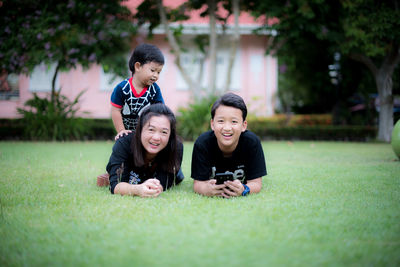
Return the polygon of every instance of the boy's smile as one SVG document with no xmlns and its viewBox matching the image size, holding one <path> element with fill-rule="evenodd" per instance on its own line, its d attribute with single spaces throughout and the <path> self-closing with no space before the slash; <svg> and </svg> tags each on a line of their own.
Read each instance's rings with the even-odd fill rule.
<svg viewBox="0 0 400 267">
<path fill-rule="evenodd" d="M 245 131 L 247 127 L 247 121 L 243 121 L 242 115 L 242 111 L 240 109 L 228 106 L 221 105 L 216 109 L 214 119 L 211 120 L 211 127 L 217 139 L 218 145 L 221 150 L 226 156 L 230 156 L 235 149 L 238 143 L 241 133 Z"/>
</svg>

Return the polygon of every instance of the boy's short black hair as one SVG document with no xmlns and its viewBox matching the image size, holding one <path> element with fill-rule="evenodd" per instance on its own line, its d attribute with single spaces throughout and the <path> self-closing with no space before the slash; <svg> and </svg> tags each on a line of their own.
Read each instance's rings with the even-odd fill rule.
<svg viewBox="0 0 400 267">
<path fill-rule="evenodd" d="M 129 68 L 133 75 L 134 71 L 135 73 L 135 68 L 134 66 L 136 62 L 138 62 L 142 65 L 143 65 L 150 62 L 155 62 L 164 65 L 164 57 L 160 49 L 156 46 L 151 44 L 144 43 L 139 45 L 134 49 L 134 50 L 129 61 Z"/>
<path fill-rule="evenodd" d="M 241 110 L 242 111 L 242 115 L 243 121 L 245 121 L 247 116 L 247 108 L 245 103 L 241 96 L 231 93 L 227 93 L 223 95 L 219 98 L 219 99 L 215 101 L 211 109 L 211 115 L 212 119 L 214 119 L 215 113 L 217 108 L 222 105 L 227 106 L 233 107 Z"/>
</svg>

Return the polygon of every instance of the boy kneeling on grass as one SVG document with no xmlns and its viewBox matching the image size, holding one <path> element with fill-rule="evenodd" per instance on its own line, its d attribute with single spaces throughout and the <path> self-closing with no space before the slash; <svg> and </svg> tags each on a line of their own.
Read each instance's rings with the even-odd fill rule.
<svg viewBox="0 0 400 267">
<path fill-rule="evenodd" d="M 199 136 L 194 145 L 192 157 L 192 161 L 191 176 L 194 180 L 193 188 L 196 193 L 207 196 L 220 196 L 226 198 L 238 196 L 245 196 L 251 193 L 257 193 L 261 190 L 262 184 L 262 176 L 267 174 L 264 155 L 259 138 L 253 133 L 247 130 L 247 109 L 246 105 L 241 97 L 232 93 L 225 94 L 214 103 L 211 110 L 211 127 L 212 131 L 205 132 Z"/>
</svg>

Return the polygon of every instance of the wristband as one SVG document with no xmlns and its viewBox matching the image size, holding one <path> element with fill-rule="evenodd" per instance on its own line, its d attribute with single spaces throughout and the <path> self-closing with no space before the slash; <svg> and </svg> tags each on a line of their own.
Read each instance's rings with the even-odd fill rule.
<svg viewBox="0 0 400 267">
<path fill-rule="evenodd" d="M 250 193 L 250 189 L 246 184 L 242 184 L 244 188 L 243 193 L 242 191 L 242 196 L 246 196 Z"/>
</svg>

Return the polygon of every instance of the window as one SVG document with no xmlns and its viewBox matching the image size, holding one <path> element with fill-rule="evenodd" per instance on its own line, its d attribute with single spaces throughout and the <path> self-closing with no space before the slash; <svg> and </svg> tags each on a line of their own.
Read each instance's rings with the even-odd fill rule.
<svg viewBox="0 0 400 267">
<path fill-rule="evenodd" d="M 230 55 L 229 46 L 225 49 L 219 49 L 217 53 L 217 65 L 216 70 L 217 74 L 216 81 L 216 88 L 219 90 L 223 90 L 227 81 L 228 74 L 229 60 L 229 53 Z M 239 49 L 235 56 L 235 60 L 232 69 L 231 77 L 230 86 L 227 90 L 239 90 L 241 83 L 239 66 L 240 56 Z"/>
<path fill-rule="evenodd" d="M 192 50 L 186 53 L 182 54 L 181 59 L 181 66 L 195 83 L 201 83 L 202 87 L 206 87 L 207 81 L 204 76 L 204 55 L 198 51 Z M 177 69 L 178 73 L 177 84 L 177 88 L 183 90 L 187 90 L 188 86 L 183 77 L 180 71 Z"/>
<path fill-rule="evenodd" d="M 104 71 L 103 67 L 100 67 L 100 91 L 113 91 L 113 90 L 117 84 L 125 79 L 125 78 L 117 76 L 118 77 L 114 77 L 114 74 L 104 72 Z"/>
<path fill-rule="evenodd" d="M 202 54 L 193 44 L 185 47 L 187 52 L 183 53 L 181 57 L 181 64 L 183 69 L 185 70 L 195 83 L 200 83 L 203 88 L 208 86 L 208 66 L 209 61 L 205 62 L 204 54 Z M 229 45 L 225 45 L 222 42 L 218 44 L 221 46 L 217 51 L 216 70 L 216 86 L 217 90 L 223 90 L 227 81 L 227 76 L 229 64 Z M 240 59 L 240 52 L 238 49 L 237 51 L 234 64 L 232 70 L 229 90 L 239 90 L 241 85 Z M 183 90 L 187 90 L 188 86 L 183 78 L 181 71 L 177 70 L 178 73 L 177 78 L 177 88 Z"/>
<path fill-rule="evenodd" d="M 32 92 L 51 92 L 52 86 L 52 81 L 56 66 L 57 65 L 53 64 L 49 66 L 42 63 L 42 64 L 36 66 L 30 76 L 29 89 Z M 59 80 L 58 74 L 56 80 L 55 84 L 55 88 L 57 91 L 60 89 Z"/>
<path fill-rule="evenodd" d="M 0 100 L 3 100 L 18 99 L 19 95 L 19 76 L 15 74 L 9 74 L 5 71 L 0 74 Z"/>
</svg>

